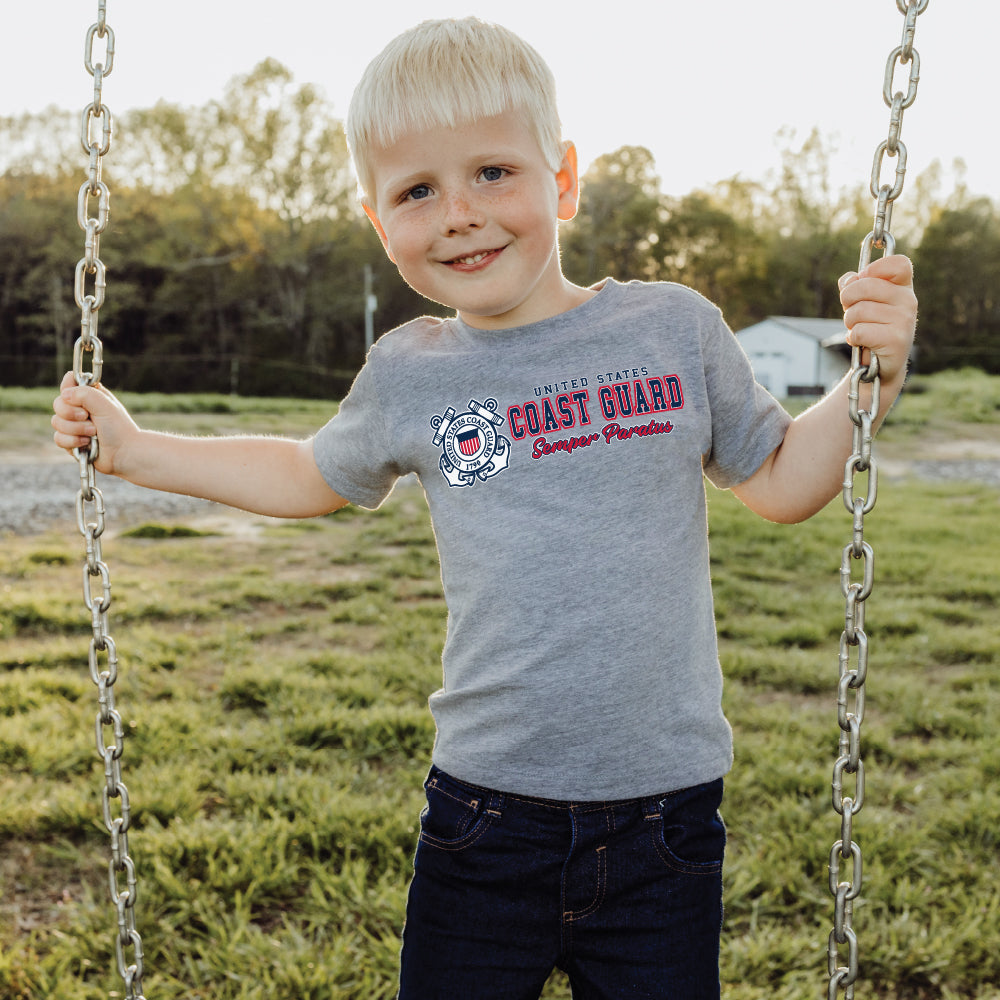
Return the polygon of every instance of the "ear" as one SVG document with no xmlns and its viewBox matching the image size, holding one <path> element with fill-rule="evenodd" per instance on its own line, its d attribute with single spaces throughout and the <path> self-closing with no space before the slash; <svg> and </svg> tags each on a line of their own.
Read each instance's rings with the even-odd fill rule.
<svg viewBox="0 0 1000 1000">
<path fill-rule="evenodd" d="M 556 174 L 556 179 L 559 199 L 558 204 L 557 218 L 562 221 L 569 221 L 574 217 L 578 209 L 580 192 L 577 153 L 573 143 L 567 142 L 565 146 L 563 159 L 559 169 Z"/>
<path fill-rule="evenodd" d="M 373 207 L 372 207 L 365 198 L 362 202 L 363 210 L 371 222 L 377 233 L 385 251 L 390 260 L 395 264 L 396 262 L 390 249 L 387 235 Z"/>
</svg>

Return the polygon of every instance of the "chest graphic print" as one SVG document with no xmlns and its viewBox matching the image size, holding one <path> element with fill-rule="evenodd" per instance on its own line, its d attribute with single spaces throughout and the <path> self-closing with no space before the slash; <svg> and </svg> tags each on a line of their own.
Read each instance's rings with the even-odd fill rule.
<svg viewBox="0 0 1000 1000">
<path fill-rule="evenodd" d="M 537 386 L 532 391 L 533 398 L 507 406 L 505 416 L 497 412 L 500 406 L 496 398 L 487 398 L 484 404 L 472 397 L 467 410 L 459 414 L 452 406 L 430 419 L 434 445 L 441 449 L 439 469 L 451 487 L 465 487 L 491 479 L 511 466 L 512 447 L 527 449 L 532 461 L 577 454 L 602 445 L 635 446 L 645 439 L 671 434 L 675 428 L 671 417 L 684 408 L 684 393 L 678 375 L 654 375 L 648 366 L 640 365 L 613 372 L 601 372 Z M 499 432 L 506 425 L 509 438 Z"/>
<path fill-rule="evenodd" d="M 430 422 L 434 431 L 433 444 L 442 449 L 439 467 L 451 487 L 473 486 L 477 480 L 484 482 L 508 468 L 510 456 L 510 441 L 498 432 L 506 420 L 496 412 L 499 404 L 496 399 L 487 399 L 483 404 L 472 398 L 469 402 L 469 410 L 457 415 L 454 407 L 448 407 L 443 415 L 435 415 Z"/>
</svg>

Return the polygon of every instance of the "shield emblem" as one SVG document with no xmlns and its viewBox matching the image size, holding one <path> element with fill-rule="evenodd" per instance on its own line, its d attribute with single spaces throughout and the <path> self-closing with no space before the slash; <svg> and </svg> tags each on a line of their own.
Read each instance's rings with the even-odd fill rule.
<svg viewBox="0 0 1000 1000">
<path fill-rule="evenodd" d="M 459 433 L 456 438 L 459 450 L 461 454 L 467 457 L 474 457 L 481 447 L 480 433 L 478 428 L 472 427 Z"/>
</svg>

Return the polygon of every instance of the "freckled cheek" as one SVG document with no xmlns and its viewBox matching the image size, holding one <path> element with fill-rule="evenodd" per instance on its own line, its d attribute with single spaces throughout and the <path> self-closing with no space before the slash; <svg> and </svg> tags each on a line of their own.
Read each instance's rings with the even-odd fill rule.
<svg viewBox="0 0 1000 1000">
<path fill-rule="evenodd" d="M 507 206 L 506 218 L 510 228 L 520 230 L 525 233 L 538 233 L 549 227 L 554 227 L 556 215 L 556 206 L 549 204 L 548 200 L 539 199 L 535 200 L 527 200 Z"/>
<path fill-rule="evenodd" d="M 427 243 L 412 227 L 407 227 L 395 231 L 389 234 L 389 252 L 398 263 L 414 259 L 417 254 L 421 255 L 426 251 Z"/>
</svg>

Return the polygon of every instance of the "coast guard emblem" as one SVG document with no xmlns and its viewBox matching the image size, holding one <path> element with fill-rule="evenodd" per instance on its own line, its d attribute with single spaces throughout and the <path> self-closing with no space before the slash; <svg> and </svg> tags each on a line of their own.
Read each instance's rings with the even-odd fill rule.
<svg viewBox="0 0 1000 1000">
<path fill-rule="evenodd" d="M 498 402 L 494 399 L 487 399 L 485 405 L 471 398 L 468 411 L 456 415 L 455 408 L 448 407 L 443 416 L 434 415 L 429 422 L 435 431 L 433 444 L 443 449 L 439 468 L 451 487 L 461 487 L 473 485 L 477 479 L 484 482 L 508 467 L 510 455 L 510 441 L 497 431 L 505 422 L 503 417 L 496 413 Z"/>
</svg>

